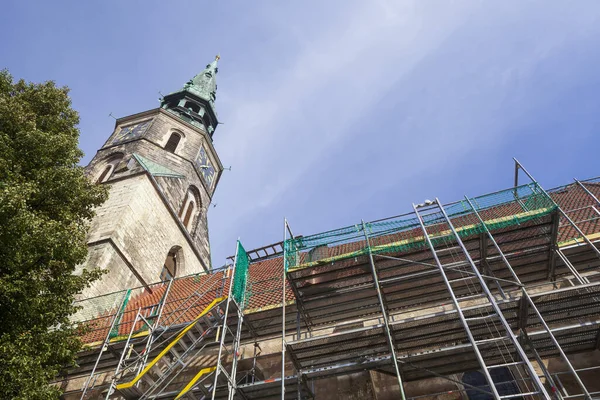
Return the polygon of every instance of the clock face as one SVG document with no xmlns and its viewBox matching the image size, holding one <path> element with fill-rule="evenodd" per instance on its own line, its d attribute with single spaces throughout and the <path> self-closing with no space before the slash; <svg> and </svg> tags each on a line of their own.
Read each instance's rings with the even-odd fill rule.
<svg viewBox="0 0 600 400">
<path fill-rule="evenodd" d="M 209 157 L 208 156 L 204 146 L 202 146 L 195 160 L 196 167 L 204 179 L 207 184 L 209 188 L 212 187 L 213 181 L 215 177 L 216 173 L 215 169 Z"/>
<path fill-rule="evenodd" d="M 126 126 L 122 127 L 118 133 L 114 136 L 113 143 L 121 142 L 131 140 L 139 137 L 143 134 L 150 124 L 151 120 L 147 120 L 139 123 Z"/>
</svg>

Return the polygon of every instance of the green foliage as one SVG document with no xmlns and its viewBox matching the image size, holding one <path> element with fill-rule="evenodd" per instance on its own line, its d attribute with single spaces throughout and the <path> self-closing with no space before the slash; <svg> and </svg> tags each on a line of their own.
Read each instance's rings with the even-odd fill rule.
<svg viewBox="0 0 600 400">
<path fill-rule="evenodd" d="M 75 311 L 73 304 L 74 296 L 100 276 L 100 270 L 76 272 L 76 266 L 84 261 L 87 253 L 85 238 L 87 227 L 96 207 L 106 199 L 106 189 L 92 184 L 85 176 L 82 168 L 77 165 L 83 153 L 78 148 L 78 113 L 72 109 L 67 88 L 57 88 L 53 82 L 34 84 L 22 81 L 14 82 L 8 71 L 0 71 L 0 399 L 53 399 L 58 397 L 59 389 L 47 383 L 54 378 L 63 366 L 73 364 L 75 355 L 82 346 L 68 317 Z"/>
</svg>

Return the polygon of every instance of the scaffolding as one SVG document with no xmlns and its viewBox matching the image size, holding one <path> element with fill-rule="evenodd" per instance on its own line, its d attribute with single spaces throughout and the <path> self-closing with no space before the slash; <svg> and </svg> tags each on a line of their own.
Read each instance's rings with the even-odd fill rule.
<svg viewBox="0 0 600 400">
<path fill-rule="evenodd" d="M 429 378 L 443 379 L 458 386 L 452 393 L 467 397 L 477 394 L 497 399 L 592 399 L 600 394 L 589 389 L 598 366 L 576 368 L 569 355 L 600 349 L 600 200 L 600 179 L 596 178 L 545 191 L 515 159 L 515 186 L 504 190 L 444 205 L 438 198 L 414 205 L 411 213 L 307 236 L 295 236 L 285 219 L 283 241 L 247 252 L 238 240 L 231 264 L 223 269 L 88 300 L 76 318 L 87 330 L 82 336 L 92 346 L 79 357 L 80 367 L 73 374 L 83 377 L 81 400 L 99 392 L 103 398 L 309 399 L 315 397 L 315 384 L 322 379 L 373 370 L 391 378 L 400 399 L 411 398 L 404 389 L 408 383 Z M 259 343 L 272 340 L 280 342 L 280 370 L 265 376 L 260 363 L 276 354 L 263 354 Z M 558 372 L 548 367 L 547 359 L 559 360 L 564 368 Z M 475 383 L 455 376 L 467 372 L 482 378 Z M 254 352 L 241 358 L 239 349 L 252 347 Z M 521 172 L 531 180 L 527 184 L 518 184 Z"/>
<path fill-rule="evenodd" d="M 437 199 L 414 205 L 412 213 L 370 223 L 363 223 L 314 235 L 295 238 L 287 228 L 284 249 L 285 275 L 296 298 L 296 307 L 306 328 L 304 337 L 287 342 L 281 363 L 289 356 L 300 378 L 311 379 L 363 370 L 388 370 L 400 385 L 399 395 L 406 399 L 401 382 L 433 377 L 449 378 L 452 373 L 480 370 L 486 381 L 484 392 L 493 398 L 573 398 L 590 399 L 598 393 L 590 393 L 566 353 L 595 350 L 598 344 L 598 286 L 595 274 L 581 275 L 597 269 L 600 252 L 597 247 L 600 216 L 598 199 L 584 182 L 574 180 L 587 198 L 584 204 L 565 210 L 556 201 L 565 187 L 546 192 L 516 160 L 516 172 L 523 171 L 532 182 L 502 191 L 445 205 Z M 560 379 L 551 375 L 541 358 L 559 357 L 568 369 L 559 375 L 569 374 L 579 387 L 576 393 L 560 394 Z M 494 370 L 508 370 L 512 379 L 502 384 Z M 361 326 L 342 331 L 345 321 L 360 321 Z M 452 304 L 452 310 L 439 311 L 442 305 Z M 341 332 L 332 331 L 332 326 L 342 328 Z M 565 283 L 570 286 L 560 289 L 556 287 Z"/>
<path fill-rule="evenodd" d="M 148 287 L 133 289 L 82 301 L 81 309 L 74 319 L 82 328 L 82 338 L 93 349 L 85 351 L 78 357 L 79 367 L 69 375 L 87 375 L 80 391 L 79 399 L 94 398 L 156 399 L 161 398 L 196 398 L 197 394 L 214 400 L 218 390 L 225 390 L 229 399 L 235 398 L 236 382 L 237 354 L 243 331 L 243 306 L 246 294 L 246 284 L 249 260 L 242 244 L 238 241 L 233 264 L 207 274 L 201 274 L 178 279 L 184 281 L 187 292 L 185 297 L 173 298 L 169 296 L 175 279 Z M 251 330 L 246 329 L 246 336 L 252 335 Z M 101 342 L 93 342 L 101 337 Z"/>
</svg>

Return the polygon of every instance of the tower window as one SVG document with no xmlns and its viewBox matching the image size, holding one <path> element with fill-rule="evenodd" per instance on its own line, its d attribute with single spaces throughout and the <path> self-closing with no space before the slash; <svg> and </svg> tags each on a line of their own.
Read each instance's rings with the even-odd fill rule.
<svg viewBox="0 0 600 400">
<path fill-rule="evenodd" d="M 195 207 L 195 205 L 193 201 L 190 201 L 187 207 L 184 218 L 183 223 L 188 229 L 192 218 Z"/>
<path fill-rule="evenodd" d="M 172 279 L 176 276 L 179 265 L 183 261 L 182 257 L 181 247 L 177 246 L 172 247 L 167 256 L 160 274 L 160 280 L 164 281 Z"/>
<path fill-rule="evenodd" d="M 103 171 L 99 178 L 98 177 L 97 183 L 102 183 L 108 180 L 114 168 L 115 167 L 111 164 L 110 164 L 106 166 L 106 167 Z"/>
<path fill-rule="evenodd" d="M 174 153 L 181 139 L 180 135 L 176 133 L 172 133 L 167 142 L 164 148 L 166 150 L 170 152 Z"/>
<path fill-rule="evenodd" d="M 116 153 L 108 158 L 107 163 L 102 172 L 96 181 L 96 183 L 102 183 L 108 181 L 111 177 L 116 168 L 123 158 L 123 153 Z"/>
<path fill-rule="evenodd" d="M 192 111 L 196 113 L 199 113 L 200 109 L 200 107 L 199 105 L 188 101 L 185 105 L 185 108 Z"/>
<path fill-rule="evenodd" d="M 201 211 L 200 194 L 197 188 L 193 186 L 190 186 L 184 198 L 181 209 L 180 208 L 179 216 L 183 224 L 191 234 L 191 232 L 199 209 Z"/>
<path fill-rule="evenodd" d="M 172 279 L 174 276 L 168 268 L 166 264 L 163 267 L 163 268 L 160 275 L 160 281 L 166 281 Z"/>
</svg>

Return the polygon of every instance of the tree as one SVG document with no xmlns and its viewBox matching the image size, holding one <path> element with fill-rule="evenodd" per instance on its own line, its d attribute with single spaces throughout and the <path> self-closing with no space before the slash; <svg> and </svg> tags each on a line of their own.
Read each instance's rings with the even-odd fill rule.
<svg viewBox="0 0 600 400">
<path fill-rule="evenodd" d="M 0 399 L 50 399 L 58 397 L 60 391 L 49 383 L 65 365 L 73 364 L 81 343 L 68 317 L 76 311 L 73 302 L 76 295 L 101 275 L 99 270 L 76 271 L 76 267 L 84 261 L 87 253 L 86 232 L 95 208 L 105 201 L 107 194 L 105 187 L 91 184 L 78 164 L 83 154 L 78 147 L 78 113 L 71 108 L 67 87 L 58 88 L 53 81 L 37 84 L 15 81 L 7 71 L 0 71 Z"/>
</svg>

